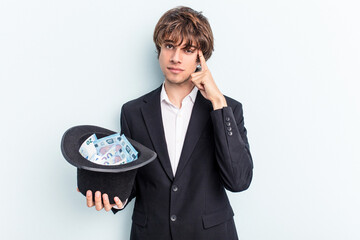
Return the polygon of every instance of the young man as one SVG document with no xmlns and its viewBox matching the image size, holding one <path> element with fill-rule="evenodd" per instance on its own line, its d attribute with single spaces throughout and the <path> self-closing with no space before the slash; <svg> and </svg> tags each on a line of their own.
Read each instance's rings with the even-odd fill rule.
<svg viewBox="0 0 360 240">
<path fill-rule="evenodd" d="M 251 182 L 253 165 L 246 133 L 241 103 L 224 96 L 218 88 L 206 64 L 213 51 L 213 35 L 208 21 L 202 14 L 187 7 L 180 7 L 169 10 L 161 17 L 154 30 L 154 40 L 158 53 L 159 64 L 165 78 L 162 86 L 139 98 L 123 105 L 121 113 L 121 132 L 157 152 L 159 158 L 138 170 L 132 194 L 125 204 L 136 198 L 132 221 L 131 239 L 137 240 L 156 239 L 156 240 L 183 239 L 209 240 L 214 239 L 238 239 L 233 218 L 233 213 L 225 189 L 235 192 L 246 190 Z M 116 205 L 110 205 L 107 194 L 95 193 L 95 202 L 92 201 L 92 192 L 87 192 L 87 205 L 101 211 L 103 207 L 107 212 L 111 209 L 115 213 L 124 207 L 119 198 L 115 198 Z"/>
</svg>

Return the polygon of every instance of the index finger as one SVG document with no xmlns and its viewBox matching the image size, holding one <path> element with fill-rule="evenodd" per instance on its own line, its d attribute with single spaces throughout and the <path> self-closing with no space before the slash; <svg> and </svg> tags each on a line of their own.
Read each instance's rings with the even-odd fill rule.
<svg viewBox="0 0 360 240">
<path fill-rule="evenodd" d="M 198 52 L 198 54 L 201 66 L 202 69 L 207 70 L 207 66 L 206 62 L 205 57 L 204 57 L 201 49 L 199 49 Z"/>
</svg>

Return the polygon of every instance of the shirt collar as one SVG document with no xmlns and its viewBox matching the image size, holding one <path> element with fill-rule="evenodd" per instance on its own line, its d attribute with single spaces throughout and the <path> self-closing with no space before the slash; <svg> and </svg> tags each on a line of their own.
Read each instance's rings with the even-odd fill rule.
<svg viewBox="0 0 360 240">
<path fill-rule="evenodd" d="M 167 103 L 172 104 L 169 99 L 167 94 L 165 90 L 164 84 L 163 82 L 160 96 L 160 101 L 163 102 L 161 101 L 166 101 Z M 184 99 L 187 99 L 185 98 L 189 97 L 193 104 L 195 102 L 198 90 L 198 89 L 195 85 L 192 90 Z"/>
<path fill-rule="evenodd" d="M 198 89 L 195 85 L 194 87 L 190 93 L 188 94 L 190 95 L 188 95 L 193 103 L 195 102 L 198 90 Z"/>
</svg>

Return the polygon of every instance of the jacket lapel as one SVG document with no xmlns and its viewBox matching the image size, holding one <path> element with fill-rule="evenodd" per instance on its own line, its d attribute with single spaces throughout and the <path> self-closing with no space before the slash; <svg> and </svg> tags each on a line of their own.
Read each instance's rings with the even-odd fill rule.
<svg viewBox="0 0 360 240">
<path fill-rule="evenodd" d="M 160 100 L 161 86 L 150 96 L 143 100 L 146 102 L 141 109 L 144 119 L 147 128 L 152 142 L 161 164 L 164 170 L 172 182 L 174 178 L 172 171 L 171 164 L 169 159 L 163 126 L 161 111 Z"/>
<path fill-rule="evenodd" d="M 193 107 L 191 116 L 189 124 L 187 130 L 185 138 L 184 143 L 180 157 L 179 164 L 177 168 L 175 176 L 176 178 L 180 177 L 180 176 L 184 169 L 191 155 L 195 148 L 196 144 L 208 121 L 210 116 L 210 112 L 212 111 L 212 107 L 211 102 L 204 98 L 199 90 Z"/>
</svg>

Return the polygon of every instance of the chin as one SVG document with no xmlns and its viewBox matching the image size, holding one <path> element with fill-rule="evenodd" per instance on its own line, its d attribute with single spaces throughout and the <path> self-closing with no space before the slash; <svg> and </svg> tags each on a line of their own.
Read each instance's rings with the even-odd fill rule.
<svg viewBox="0 0 360 240">
<path fill-rule="evenodd" d="M 168 78 L 167 81 L 173 84 L 175 84 L 180 85 L 188 82 L 189 80 L 189 78 L 185 79 L 176 79 Z"/>
<path fill-rule="evenodd" d="M 185 78 L 180 76 L 169 76 L 169 75 L 167 76 L 165 75 L 166 80 L 171 83 L 174 84 L 181 84 L 185 83 L 189 81 L 189 77 Z"/>
</svg>

